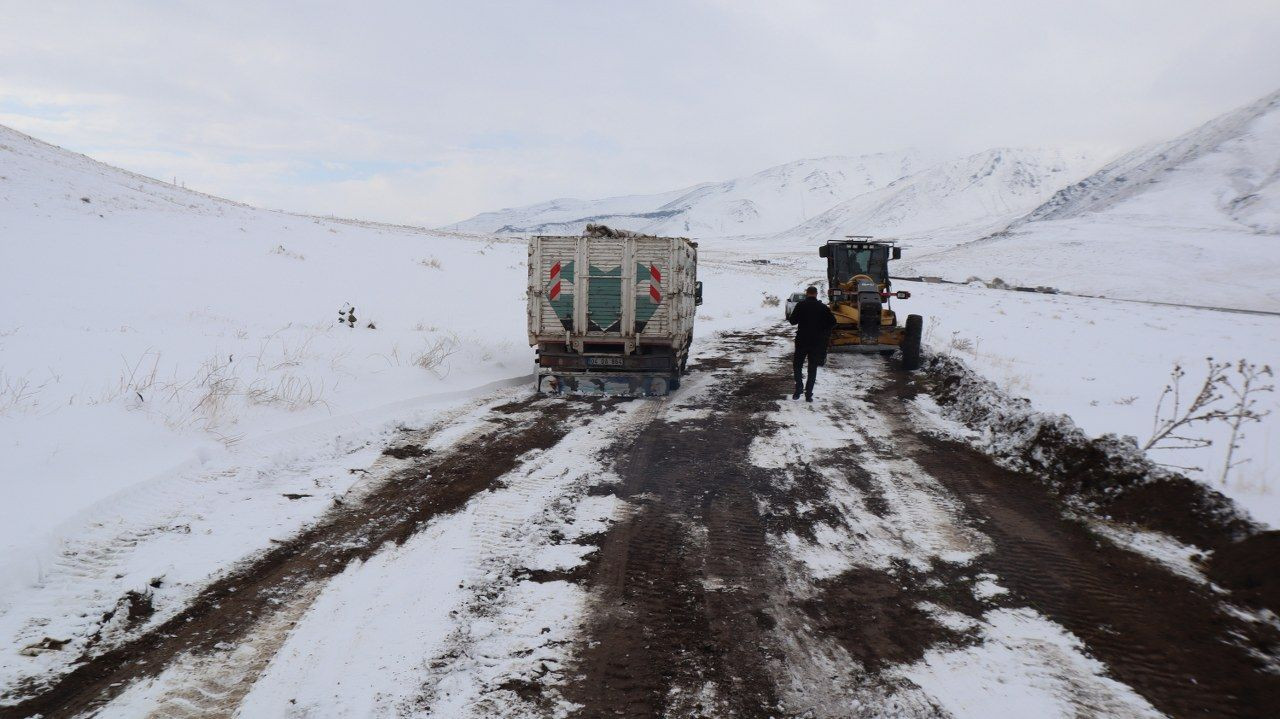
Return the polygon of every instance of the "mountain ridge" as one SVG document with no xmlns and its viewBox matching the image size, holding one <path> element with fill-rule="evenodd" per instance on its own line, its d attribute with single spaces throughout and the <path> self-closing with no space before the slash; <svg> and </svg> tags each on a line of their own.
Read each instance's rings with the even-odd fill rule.
<svg viewBox="0 0 1280 719">
<path fill-rule="evenodd" d="M 1250 211 L 1280 199 L 1280 89 L 1251 103 L 1217 117 L 1170 140 L 1141 147 L 1127 153 L 1076 184 L 1065 187 L 1027 215 L 1011 223 L 1010 230 L 1034 222 L 1070 219 L 1114 210 L 1146 194 L 1166 190 L 1170 184 L 1213 182 L 1212 174 L 1221 175 L 1220 187 L 1208 189 L 1208 194 L 1218 194 L 1219 208 L 1226 217 L 1247 227 L 1271 233 L 1280 232 L 1280 216 L 1252 223 Z M 1174 211 L 1198 220 L 1217 220 L 1200 201 L 1191 206 L 1175 202 L 1160 212 Z M 1215 156 L 1223 156 L 1224 163 L 1215 162 Z"/>
<path fill-rule="evenodd" d="M 773 166 L 747 176 L 716 182 L 702 183 L 664 193 L 613 197 L 596 200 L 563 199 L 485 213 L 442 229 L 487 233 L 538 234 L 575 233 L 589 222 L 609 224 L 620 228 L 656 234 L 686 234 L 724 236 L 769 234 L 787 229 L 859 192 L 879 188 L 930 163 L 933 158 L 915 149 L 853 156 L 829 156 L 803 159 Z"/>
</svg>

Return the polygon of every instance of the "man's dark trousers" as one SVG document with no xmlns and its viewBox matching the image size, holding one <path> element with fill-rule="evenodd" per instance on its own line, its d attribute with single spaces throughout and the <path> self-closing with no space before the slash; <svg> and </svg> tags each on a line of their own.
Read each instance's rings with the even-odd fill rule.
<svg viewBox="0 0 1280 719">
<path fill-rule="evenodd" d="M 830 309 L 813 295 L 809 295 L 794 307 L 788 318 L 790 323 L 797 326 L 793 364 L 796 384 L 796 397 L 803 391 L 807 399 L 811 400 L 818 366 L 825 363 L 829 333 L 836 324 L 836 320 Z M 802 385 L 802 367 L 807 359 L 808 371 L 807 383 Z"/>
<path fill-rule="evenodd" d="M 815 346 L 803 346 L 796 343 L 793 361 L 795 384 L 795 394 L 799 395 L 803 392 L 807 396 L 811 396 L 814 388 L 818 366 L 825 362 L 825 347 Z M 808 364 L 807 379 L 803 375 L 802 370 L 807 359 Z"/>
</svg>

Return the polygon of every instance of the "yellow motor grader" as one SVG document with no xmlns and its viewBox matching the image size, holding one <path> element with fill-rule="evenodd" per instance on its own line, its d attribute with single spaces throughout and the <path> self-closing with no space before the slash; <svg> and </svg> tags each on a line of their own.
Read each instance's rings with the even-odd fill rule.
<svg viewBox="0 0 1280 719">
<path fill-rule="evenodd" d="M 892 292 L 888 263 L 901 257 L 901 248 L 892 240 L 875 240 L 868 236 L 850 236 L 843 240 L 831 240 L 819 248 L 819 255 L 827 260 L 829 305 L 837 321 L 830 338 L 830 352 L 879 352 L 887 357 L 900 350 L 903 369 L 916 370 L 920 363 L 923 318 L 919 315 L 907 315 L 905 325 L 899 326 L 897 315 L 891 307 L 891 298 L 905 300 L 911 296 L 907 291 Z"/>
</svg>

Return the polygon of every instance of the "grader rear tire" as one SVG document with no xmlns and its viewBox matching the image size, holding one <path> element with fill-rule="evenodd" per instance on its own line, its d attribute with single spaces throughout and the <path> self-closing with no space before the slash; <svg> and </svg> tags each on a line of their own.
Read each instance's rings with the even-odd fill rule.
<svg viewBox="0 0 1280 719">
<path fill-rule="evenodd" d="M 901 344 L 902 360 L 902 366 L 904 370 L 913 371 L 919 368 L 921 360 L 921 347 L 923 324 L 923 318 L 919 315 L 908 315 L 905 326 L 905 335 Z"/>
</svg>

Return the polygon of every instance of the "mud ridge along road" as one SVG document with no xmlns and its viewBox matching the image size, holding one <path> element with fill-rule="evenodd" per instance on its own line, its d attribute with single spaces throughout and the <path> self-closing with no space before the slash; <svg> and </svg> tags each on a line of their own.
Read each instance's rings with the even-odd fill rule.
<svg viewBox="0 0 1280 719">
<path fill-rule="evenodd" d="M 726 334 L 702 347 L 681 390 L 664 400 L 523 399 L 491 409 L 475 430 L 435 452 L 410 431 L 371 469 L 382 479 L 298 537 L 231 571 L 172 620 L 89 657 L 58 678 L 10 690 L 0 716 L 174 716 L 883 717 L 986 716 L 1265 717 L 1280 705 L 1275 616 L 1238 607 L 1211 583 L 1120 547 L 1068 512 L 1034 479 L 999 468 L 976 451 L 945 438 L 914 378 L 880 357 L 832 355 L 811 405 L 790 399 L 788 342 L 781 328 Z"/>
</svg>

